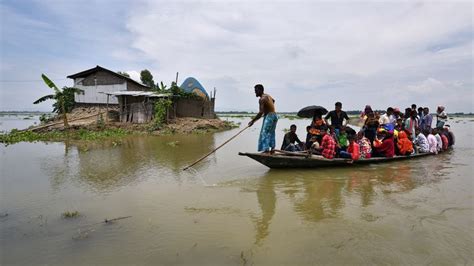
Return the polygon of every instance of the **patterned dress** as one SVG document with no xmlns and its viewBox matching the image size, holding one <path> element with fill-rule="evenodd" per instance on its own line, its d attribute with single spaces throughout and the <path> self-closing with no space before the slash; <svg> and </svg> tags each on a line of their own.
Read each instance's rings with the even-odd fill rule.
<svg viewBox="0 0 474 266">
<path fill-rule="evenodd" d="M 258 142 L 258 151 L 268 151 L 275 148 L 276 144 L 275 137 L 275 132 L 278 119 L 278 117 L 276 113 L 268 113 L 268 114 L 264 116 L 264 119 L 262 125 Z"/>
<path fill-rule="evenodd" d="M 356 142 L 359 144 L 360 150 L 360 158 L 365 159 L 367 159 L 371 157 L 372 150 L 371 145 L 368 139 L 369 138 L 363 137 Z"/>
</svg>

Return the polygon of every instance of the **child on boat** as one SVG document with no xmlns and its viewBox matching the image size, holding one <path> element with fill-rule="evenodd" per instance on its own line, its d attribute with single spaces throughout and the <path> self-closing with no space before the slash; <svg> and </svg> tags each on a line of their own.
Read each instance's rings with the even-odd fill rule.
<svg viewBox="0 0 474 266">
<path fill-rule="evenodd" d="M 347 149 L 347 151 L 340 151 L 340 157 L 343 158 L 349 158 L 353 160 L 358 160 L 360 157 L 360 149 L 359 145 L 356 141 L 355 136 L 351 135 L 349 138 L 349 145 Z"/>
<path fill-rule="evenodd" d="M 357 133 L 357 144 L 359 145 L 360 153 L 360 158 L 364 159 L 368 159 L 371 158 L 372 148 L 372 147 L 369 140 L 364 136 L 364 132 L 362 130 Z"/>
<path fill-rule="evenodd" d="M 337 134 L 337 139 L 336 143 L 337 147 L 337 154 L 338 154 L 342 151 L 346 151 L 349 144 L 348 136 L 346 130 L 346 129 L 343 125 L 340 129 L 338 136 Z"/>
</svg>

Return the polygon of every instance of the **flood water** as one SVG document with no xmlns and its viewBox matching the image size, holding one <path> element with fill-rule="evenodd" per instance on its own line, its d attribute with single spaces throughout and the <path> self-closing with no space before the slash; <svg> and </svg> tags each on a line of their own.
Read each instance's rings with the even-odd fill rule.
<svg viewBox="0 0 474 266">
<path fill-rule="evenodd" d="M 457 118 L 449 121 L 456 136 L 455 150 L 440 155 L 408 161 L 354 167 L 305 170 L 271 170 L 246 157 L 237 156 L 238 151 L 255 151 L 261 121 L 191 170 L 184 173 L 181 169 L 235 134 L 239 129 L 207 135 L 147 137 L 130 137 L 120 141 L 102 141 L 98 143 L 21 143 L 0 147 L 1 176 L 0 185 L 0 264 L 50 264 L 55 265 L 148 264 L 235 265 L 378 264 L 424 264 L 447 265 L 474 263 L 474 212 L 472 164 L 474 154 L 472 118 Z M 301 139 L 308 121 L 280 119 L 277 131 L 277 142 L 281 144 L 284 128 L 295 122 Z M 79 211 L 80 217 L 65 219 L 60 216 L 64 211 Z M 101 221 L 126 216 L 131 217 L 108 223 Z M 233 119 L 245 125 L 248 119 Z"/>
</svg>

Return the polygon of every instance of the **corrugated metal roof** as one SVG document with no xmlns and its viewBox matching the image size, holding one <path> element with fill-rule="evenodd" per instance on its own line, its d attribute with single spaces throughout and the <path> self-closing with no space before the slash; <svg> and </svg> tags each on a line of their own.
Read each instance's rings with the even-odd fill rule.
<svg viewBox="0 0 474 266">
<path fill-rule="evenodd" d="M 134 83 L 142 87 L 149 89 L 151 89 L 150 87 L 135 80 L 117 73 L 108 69 L 105 68 L 98 65 L 95 67 L 90 69 L 74 74 L 67 76 L 67 78 L 76 79 L 74 78 L 83 77 L 89 75 L 98 71 L 101 70 L 105 71 L 111 74 L 129 81 Z"/>
<path fill-rule="evenodd" d="M 172 95 L 170 94 L 160 94 L 155 92 L 147 91 L 117 91 L 115 92 L 102 92 L 102 93 L 110 95 L 119 96 L 131 96 L 136 97 L 140 96 L 151 97 L 158 97 L 162 98 L 169 97 Z"/>
</svg>

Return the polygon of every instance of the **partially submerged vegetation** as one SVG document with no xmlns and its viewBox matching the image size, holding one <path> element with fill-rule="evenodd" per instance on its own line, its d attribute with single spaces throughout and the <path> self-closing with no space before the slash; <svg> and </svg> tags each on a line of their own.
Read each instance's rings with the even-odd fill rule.
<svg viewBox="0 0 474 266">
<path fill-rule="evenodd" d="M 54 141 L 77 140 L 100 140 L 108 138 L 118 138 L 126 136 L 132 132 L 122 129 L 118 128 L 112 129 L 107 129 L 99 131 L 93 131 L 85 129 L 62 131 L 55 130 L 55 131 L 38 132 L 30 131 L 25 131 L 13 130 L 6 134 L 0 134 L 0 143 L 11 144 L 24 141 L 26 142 L 47 141 Z"/>
<path fill-rule="evenodd" d="M 77 211 L 67 211 L 63 213 L 62 214 L 61 216 L 66 219 L 71 218 L 75 218 L 80 216 L 79 212 Z"/>
<path fill-rule="evenodd" d="M 22 142 L 53 141 L 79 140 L 84 141 L 94 141 L 110 139 L 115 140 L 134 135 L 159 135 L 182 134 L 198 134 L 209 133 L 226 130 L 238 127 L 238 125 L 230 121 L 225 121 L 217 119 L 178 118 L 170 121 L 166 124 L 162 124 L 159 129 L 154 128 L 152 122 L 148 124 L 135 124 L 111 123 L 105 124 L 101 118 L 94 125 L 80 125 L 74 126 L 64 129 L 63 127 L 51 129 L 46 129 L 41 131 L 19 130 L 13 129 L 8 133 L 0 134 L 0 143 L 11 144 Z"/>
</svg>

